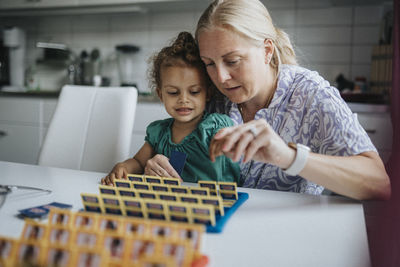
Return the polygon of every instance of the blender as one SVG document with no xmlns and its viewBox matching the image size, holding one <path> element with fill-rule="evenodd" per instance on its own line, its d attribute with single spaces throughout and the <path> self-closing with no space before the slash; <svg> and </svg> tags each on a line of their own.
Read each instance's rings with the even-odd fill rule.
<svg viewBox="0 0 400 267">
<path fill-rule="evenodd" d="M 118 69 L 120 81 L 120 86 L 133 86 L 137 88 L 137 82 L 135 78 L 135 61 L 137 61 L 137 57 L 136 53 L 139 51 L 139 47 L 134 45 L 117 45 L 116 47 L 117 55 Z"/>
</svg>

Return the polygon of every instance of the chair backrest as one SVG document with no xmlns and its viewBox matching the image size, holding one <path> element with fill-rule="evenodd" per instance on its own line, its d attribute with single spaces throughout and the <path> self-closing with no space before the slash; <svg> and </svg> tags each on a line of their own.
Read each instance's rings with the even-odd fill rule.
<svg viewBox="0 0 400 267">
<path fill-rule="evenodd" d="M 62 89 L 57 106 L 52 119 L 39 155 L 38 165 L 102 172 L 109 172 L 115 163 L 127 159 L 129 155 L 133 127 L 137 100 L 137 90 L 133 87 L 99 87 L 66 85 Z"/>
</svg>

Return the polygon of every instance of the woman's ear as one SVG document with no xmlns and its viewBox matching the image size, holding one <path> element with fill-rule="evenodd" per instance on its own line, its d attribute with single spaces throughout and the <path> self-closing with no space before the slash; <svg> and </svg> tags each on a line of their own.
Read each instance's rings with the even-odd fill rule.
<svg viewBox="0 0 400 267">
<path fill-rule="evenodd" d="M 271 39 L 266 39 L 264 40 L 265 58 L 265 64 L 269 64 L 271 61 L 272 57 L 274 53 L 274 47 L 273 43 Z"/>
</svg>

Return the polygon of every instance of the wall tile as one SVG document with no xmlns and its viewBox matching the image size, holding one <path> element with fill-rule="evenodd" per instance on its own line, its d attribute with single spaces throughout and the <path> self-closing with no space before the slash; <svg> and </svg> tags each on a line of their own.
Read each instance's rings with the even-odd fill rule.
<svg viewBox="0 0 400 267">
<path fill-rule="evenodd" d="M 378 44 L 379 40 L 380 29 L 379 26 L 356 26 L 354 29 L 353 41 L 355 45 L 362 44 L 367 44 L 371 45 Z"/>
<path fill-rule="evenodd" d="M 322 45 L 324 46 L 316 45 L 303 45 L 301 46 L 297 46 L 297 48 L 303 56 L 302 60 L 306 60 L 312 63 L 322 63 L 326 64 L 335 63 L 348 64 L 350 61 L 350 46 L 342 46 Z"/>
<path fill-rule="evenodd" d="M 194 31 L 197 21 L 195 21 L 194 16 L 195 12 L 189 12 L 185 13 L 181 12 L 177 12 L 175 13 L 155 13 L 151 14 L 151 30 L 163 30 L 180 29 L 181 31 L 186 30 L 190 31 Z"/>
<path fill-rule="evenodd" d="M 110 18 L 110 30 L 113 31 L 126 31 L 139 30 L 143 31 L 144 30 L 148 31 L 150 30 L 150 26 L 151 16 L 149 13 L 134 13 L 132 14 L 125 14 L 111 15 Z"/>
<path fill-rule="evenodd" d="M 356 25 L 365 24 L 369 24 L 367 25 L 374 24 L 379 24 L 381 19 L 383 15 L 383 6 L 360 6 L 355 8 L 355 16 L 354 21 Z"/>
<path fill-rule="evenodd" d="M 287 9 L 283 10 L 279 9 L 281 10 L 274 10 L 270 12 L 271 17 L 273 21 L 276 26 L 281 27 L 292 26 L 296 24 L 296 20 L 295 11 L 294 9 Z"/>
<path fill-rule="evenodd" d="M 285 8 L 295 8 L 296 2 L 296 0 L 261 0 L 262 3 L 266 6 L 268 10 L 274 9 Z"/>
<path fill-rule="evenodd" d="M 298 25 L 350 25 L 351 23 L 352 15 L 351 8 L 347 7 L 333 7 L 334 8 L 299 9 L 298 12 Z"/>
<path fill-rule="evenodd" d="M 355 63 L 369 64 L 371 63 L 372 51 L 372 46 L 366 45 L 360 46 L 362 45 L 358 46 L 353 46 L 352 49 L 352 62 Z"/>
<path fill-rule="evenodd" d="M 368 64 L 353 64 L 351 67 L 351 79 L 353 79 L 354 80 L 356 76 L 366 77 L 368 81 L 369 80 L 370 74 L 370 65 Z"/>
<path fill-rule="evenodd" d="M 300 44 L 350 44 L 351 40 L 351 28 L 347 26 L 342 26 L 338 27 L 299 27 L 297 30 L 297 43 Z"/>
</svg>

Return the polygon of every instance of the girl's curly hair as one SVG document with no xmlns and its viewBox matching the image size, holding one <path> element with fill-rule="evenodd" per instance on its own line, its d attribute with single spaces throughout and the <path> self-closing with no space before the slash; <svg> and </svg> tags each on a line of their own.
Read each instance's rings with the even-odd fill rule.
<svg viewBox="0 0 400 267">
<path fill-rule="evenodd" d="M 199 69 L 204 75 L 205 80 L 206 78 L 207 95 L 210 99 L 211 87 L 212 84 L 206 72 L 205 66 L 200 57 L 198 46 L 192 34 L 184 31 L 185 32 L 180 32 L 176 39 L 170 45 L 163 48 L 157 53 L 149 59 L 150 67 L 148 74 L 149 78 L 149 84 L 151 89 L 159 94 L 162 86 L 161 73 L 162 68 L 175 66 L 186 67 L 193 67 Z"/>
</svg>

